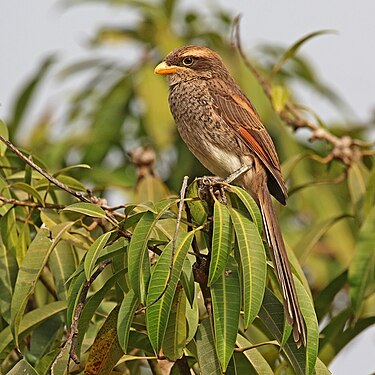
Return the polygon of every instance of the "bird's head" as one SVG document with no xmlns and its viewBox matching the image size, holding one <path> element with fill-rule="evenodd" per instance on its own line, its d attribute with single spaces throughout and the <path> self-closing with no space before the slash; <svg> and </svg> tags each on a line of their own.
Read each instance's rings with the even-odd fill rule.
<svg viewBox="0 0 375 375">
<path fill-rule="evenodd" d="M 188 81 L 194 79 L 208 79 L 229 74 L 220 56 L 215 52 L 208 48 L 194 45 L 188 45 L 175 50 L 169 53 L 160 64 L 157 65 L 154 71 L 157 74 L 166 75 L 169 79 L 170 84 L 175 84 L 184 81 Z"/>
</svg>

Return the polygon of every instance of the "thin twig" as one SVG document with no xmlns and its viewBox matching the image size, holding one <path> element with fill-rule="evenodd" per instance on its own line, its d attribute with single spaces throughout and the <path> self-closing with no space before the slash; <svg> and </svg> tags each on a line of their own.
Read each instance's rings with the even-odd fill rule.
<svg viewBox="0 0 375 375">
<path fill-rule="evenodd" d="M 85 282 L 83 287 L 75 310 L 70 329 L 70 333 L 69 337 L 67 341 L 67 345 L 70 345 L 69 357 L 67 367 L 69 370 L 70 360 L 72 360 L 77 364 L 81 363 L 76 353 L 76 348 L 78 336 L 78 325 L 80 316 L 85 305 L 86 301 L 87 294 L 90 287 L 95 280 L 101 273 L 105 268 L 108 265 L 112 263 L 112 259 L 107 260 L 102 262 L 97 268 L 90 278 L 90 279 Z"/>
<path fill-rule="evenodd" d="M 249 346 L 245 347 L 237 348 L 234 349 L 235 352 L 239 352 L 241 353 L 246 351 L 249 350 L 264 346 L 269 345 L 273 345 L 280 346 L 280 345 L 277 340 L 271 340 L 273 341 L 268 341 L 257 344 L 256 344 Z"/>
<path fill-rule="evenodd" d="M 286 102 L 284 106 L 280 110 L 274 109 L 280 118 L 295 130 L 302 128 L 307 128 L 311 130 L 310 140 L 323 140 L 332 145 L 332 149 L 327 158 L 328 162 L 334 159 L 339 160 L 347 167 L 358 160 L 368 152 L 365 150 L 363 151 L 359 148 L 369 147 L 373 144 L 366 143 L 358 139 L 354 139 L 349 136 L 338 137 L 321 127 L 320 125 L 309 120 L 302 115 L 298 109 L 296 104 L 291 102 Z M 249 60 L 243 50 L 240 37 L 239 26 L 240 17 L 235 17 L 233 28 L 233 37 L 235 46 L 245 65 L 252 73 L 261 85 L 265 94 L 274 108 L 274 101 L 272 87 L 269 82 Z"/>
<path fill-rule="evenodd" d="M 78 199 L 82 201 L 87 203 L 91 203 L 91 200 L 86 197 L 81 193 L 72 189 L 68 186 L 64 184 L 48 173 L 43 169 L 33 162 L 31 158 L 26 157 L 21 151 L 19 151 L 13 143 L 0 135 L 0 140 L 15 154 L 21 159 L 44 177 L 53 184 L 65 191 L 74 196 Z"/>
<path fill-rule="evenodd" d="M 0 196 L 0 201 L 4 203 L 5 204 L 11 204 L 14 206 L 26 207 L 33 208 L 48 208 L 59 209 L 63 209 L 67 206 L 65 205 L 49 203 L 43 203 L 26 200 L 18 200 L 13 198 L 9 198 L 2 196 Z"/>
</svg>

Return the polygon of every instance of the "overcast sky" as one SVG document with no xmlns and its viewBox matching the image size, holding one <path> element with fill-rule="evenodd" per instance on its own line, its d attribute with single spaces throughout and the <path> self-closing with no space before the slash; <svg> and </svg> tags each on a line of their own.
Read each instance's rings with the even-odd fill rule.
<svg viewBox="0 0 375 375">
<path fill-rule="evenodd" d="M 349 103 L 353 111 L 354 119 L 362 121 L 369 121 L 375 108 L 375 50 L 374 46 L 375 32 L 375 0 L 354 1 L 344 0 L 249 0 L 219 0 L 225 7 L 231 9 L 234 14 L 242 13 L 242 39 L 248 51 L 261 42 L 278 43 L 288 46 L 305 34 L 322 29 L 334 29 L 338 31 L 337 35 L 322 36 L 310 42 L 302 48 L 302 53 L 310 57 L 321 76 L 333 88 Z M 128 18 L 127 12 L 118 8 L 114 13 L 112 8 L 89 4 L 64 10 L 57 1 L 45 0 L 0 0 L 0 43 L 1 47 L 0 70 L 0 117 L 6 117 L 10 112 L 13 97 L 24 81 L 28 77 L 36 70 L 40 62 L 48 53 L 57 52 L 60 59 L 65 63 L 87 55 L 85 43 L 98 25 L 114 23 L 119 24 Z M 375 372 L 375 326 L 360 336 L 339 355 L 330 368 L 335 375 L 366 375 Z M 324 120 L 342 119 L 341 115 L 326 102 L 305 92 L 303 98 Z M 42 98 L 38 104 L 41 109 L 51 100 L 48 87 L 44 87 Z M 202 0 L 185 1 L 186 4 L 206 4 Z"/>
</svg>

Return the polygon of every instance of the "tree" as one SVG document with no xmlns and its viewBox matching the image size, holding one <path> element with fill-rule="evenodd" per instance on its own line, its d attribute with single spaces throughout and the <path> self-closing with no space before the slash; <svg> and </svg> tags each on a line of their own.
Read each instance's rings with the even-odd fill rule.
<svg viewBox="0 0 375 375">
<path fill-rule="evenodd" d="M 232 18 L 218 8 L 213 9 L 211 27 L 200 12 L 180 9 L 178 1 L 122 2 L 139 13 L 139 20 L 130 28 L 105 27 L 99 30 L 94 41 L 99 45 L 119 39 L 136 47 L 140 56 L 135 64 L 104 60 L 80 61 L 61 72 L 66 77 L 83 74 L 90 77 L 67 105 L 63 125 L 48 115 L 35 124 L 25 144 L 14 146 L 38 86 L 54 63 L 49 57 L 20 94 L 8 127 L 1 123 L 1 205 L 0 308 L 1 314 L 0 355 L 3 372 L 43 374 L 83 373 L 88 374 L 141 373 L 146 361 L 152 373 L 189 373 L 189 369 L 203 373 L 247 373 L 272 374 L 285 370 L 299 374 L 329 373 L 327 366 L 346 344 L 374 322 L 374 161 L 372 147 L 361 140 L 367 130 L 365 126 L 347 131 L 324 124 L 315 114 L 307 116 L 289 88 L 291 81 L 297 80 L 326 96 L 335 105 L 342 105 L 338 97 L 318 79 L 306 60 L 297 55 L 300 45 L 323 32 L 311 33 L 286 50 L 273 46 L 263 46 L 262 51 L 270 65 L 251 62 L 241 47 L 236 21 L 236 48 L 225 37 L 231 33 Z M 262 238 L 260 214 L 251 197 L 239 187 L 221 183 L 213 184 L 196 177 L 208 174 L 189 153 L 178 137 L 166 105 L 167 87 L 159 77 L 153 77 L 153 68 L 162 56 L 177 46 L 191 42 L 205 44 L 220 52 L 244 89 L 253 99 L 277 146 L 290 187 L 288 206 L 279 212 L 308 332 L 308 347 L 297 349 L 289 335 L 291 328 L 285 323 L 279 289 Z M 313 144 L 298 140 L 290 130 L 309 129 Z M 119 206 L 108 204 L 114 191 L 122 195 Z M 50 135 L 59 125 L 64 130 L 59 137 Z M 325 324 L 318 338 L 318 324 Z"/>
</svg>

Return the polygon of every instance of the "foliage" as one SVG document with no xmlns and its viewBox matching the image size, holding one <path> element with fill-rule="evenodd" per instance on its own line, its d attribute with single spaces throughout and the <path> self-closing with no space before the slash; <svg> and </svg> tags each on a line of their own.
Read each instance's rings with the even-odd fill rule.
<svg viewBox="0 0 375 375">
<path fill-rule="evenodd" d="M 375 322 L 374 298 L 375 166 L 371 153 L 360 153 L 348 164 L 324 159 L 328 148 L 322 141 L 309 145 L 288 132 L 278 116 L 294 96 L 288 88 L 292 80 L 303 82 L 331 100 L 333 105 L 343 105 L 337 96 L 319 80 L 307 61 L 296 54 L 301 44 L 321 32 L 311 33 L 287 50 L 274 46 L 262 46 L 261 51 L 266 62 L 256 68 L 270 74 L 271 101 L 225 37 L 230 34 L 231 17 L 215 5 L 208 16 L 184 6 L 176 0 L 112 2 L 138 14 L 136 22 L 121 28 L 110 26 L 101 28 L 91 42 L 95 48 L 119 40 L 138 56 L 135 62 L 94 59 L 77 62 L 59 73 L 64 79 L 85 76 L 87 81 L 70 96 L 62 121 L 49 114 L 38 121 L 27 118 L 28 110 L 48 70 L 54 68 L 54 60 L 48 57 L 19 95 L 7 127 L 0 121 L 0 136 L 16 140 L 29 127 L 27 140 L 21 146 L 26 158 L 15 155 L 1 142 L 0 245 L 0 353 L 2 373 L 62 374 L 71 373 L 99 374 L 120 373 L 141 374 L 146 365 L 155 373 L 186 374 L 190 367 L 195 373 L 212 374 L 228 373 L 271 374 L 275 373 L 326 374 L 331 361 L 351 340 Z M 251 97 L 275 141 L 290 188 L 288 206 L 279 211 L 308 334 L 308 347 L 297 349 L 290 335 L 291 328 L 285 323 L 281 296 L 263 240 L 260 214 L 253 199 L 241 188 L 224 184 L 206 187 L 195 177 L 207 173 L 189 153 L 178 137 L 167 107 L 167 87 L 160 77 L 152 76 L 153 67 L 171 49 L 186 43 L 205 44 L 217 50 L 227 62 L 240 85 Z M 179 191 L 183 175 L 189 175 L 191 182 L 181 201 L 172 191 Z M 346 136 L 364 138 L 367 130 L 365 126 L 346 130 Z M 340 138 L 344 131 L 338 127 L 327 127 L 320 119 L 318 123 Z M 32 168 L 33 162 L 43 168 L 54 181 Z M 62 184 L 78 193 L 74 196 L 61 189 Z"/>
</svg>

